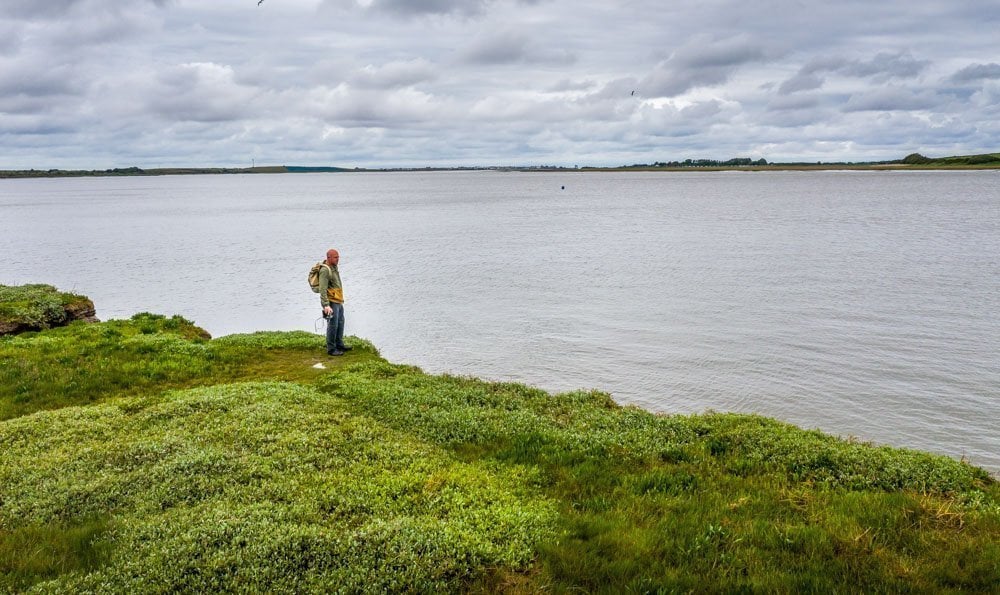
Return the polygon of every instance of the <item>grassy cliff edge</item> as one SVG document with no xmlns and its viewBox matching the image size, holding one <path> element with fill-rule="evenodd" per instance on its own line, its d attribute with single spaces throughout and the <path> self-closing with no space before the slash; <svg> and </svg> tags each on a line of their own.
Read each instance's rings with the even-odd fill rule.
<svg viewBox="0 0 1000 595">
<path fill-rule="evenodd" d="M 265 332 L 212 339 L 184 318 L 142 313 L 127 320 L 80 324 L 0 338 L 0 592 L 540 592 L 674 592 L 707 591 L 992 592 L 1000 580 L 1000 485 L 983 470 L 947 457 L 844 440 L 758 416 L 713 413 L 689 416 L 658 415 L 615 404 L 607 394 L 591 391 L 551 394 L 519 384 L 435 374 L 385 361 L 370 343 L 351 337 L 354 350 L 342 358 L 326 358 L 321 337 L 301 332 Z"/>
<path fill-rule="evenodd" d="M 41 330 L 64 325 L 76 320 L 91 322 L 97 322 L 94 304 L 89 298 L 72 293 L 60 292 L 50 285 L 37 284 L 10 286 L 0 285 L 0 336 L 24 332 Z"/>
</svg>

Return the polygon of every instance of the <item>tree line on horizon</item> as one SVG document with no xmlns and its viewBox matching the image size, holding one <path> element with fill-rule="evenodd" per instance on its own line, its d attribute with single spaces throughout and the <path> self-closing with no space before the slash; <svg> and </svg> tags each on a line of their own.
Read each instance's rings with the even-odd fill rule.
<svg viewBox="0 0 1000 595">
<path fill-rule="evenodd" d="M 737 157 L 726 160 L 704 159 L 691 159 L 664 161 L 657 161 L 651 164 L 638 163 L 616 167 L 564 167 L 547 165 L 504 168 L 522 170 L 609 169 L 692 168 L 761 167 L 844 166 L 876 166 L 899 165 L 957 167 L 983 167 L 1000 166 L 1000 153 L 994 153 L 936 158 L 927 157 L 919 153 L 912 153 L 903 158 L 895 160 L 858 162 L 847 161 L 827 162 L 822 161 L 810 162 L 769 162 L 763 157 L 755 160 L 748 157 Z M 137 166 L 99 170 L 68 170 L 56 169 L 0 170 L 0 178 L 52 177 L 174 175 L 189 174 L 256 173 L 280 173 L 368 171 L 445 170 L 498 169 L 494 167 L 436 167 L 351 169 L 334 167 L 284 166 L 260 166 L 248 168 L 208 167 L 189 167 L 144 169 Z"/>
<path fill-rule="evenodd" d="M 686 159 L 682 161 L 658 161 L 651 164 L 635 164 L 622 167 L 629 168 L 674 168 L 697 167 L 723 167 L 798 166 L 826 165 L 865 166 L 894 165 L 945 166 L 977 166 L 1000 165 L 1000 153 L 934 158 L 927 157 L 919 153 L 911 153 L 902 159 L 878 161 L 866 161 L 862 162 L 848 161 L 826 162 L 822 161 L 810 162 L 801 161 L 791 162 L 768 162 L 764 157 L 756 160 L 744 157 L 725 160 L 703 159 Z"/>
</svg>

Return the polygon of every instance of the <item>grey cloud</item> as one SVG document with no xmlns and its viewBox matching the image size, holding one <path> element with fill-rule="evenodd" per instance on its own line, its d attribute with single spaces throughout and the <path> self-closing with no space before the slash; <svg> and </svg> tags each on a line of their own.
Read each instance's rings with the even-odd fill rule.
<svg viewBox="0 0 1000 595">
<path fill-rule="evenodd" d="M 681 116 L 687 119 L 701 120 L 713 117 L 719 114 L 723 111 L 720 102 L 716 100 L 711 100 L 693 104 L 685 107 L 680 110 Z"/>
<path fill-rule="evenodd" d="M 564 92 L 574 92 L 587 91 L 593 89 L 598 84 L 592 80 L 584 80 L 576 81 L 568 79 L 564 79 L 551 86 L 548 90 L 555 93 Z"/>
<path fill-rule="evenodd" d="M 437 75 L 435 69 L 428 61 L 420 59 L 410 61 L 392 62 L 379 66 L 368 65 L 353 74 L 349 79 L 352 84 L 365 88 L 384 89 L 400 88 L 434 80 Z"/>
<path fill-rule="evenodd" d="M 679 109 L 669 104 L 657 107 L 647 105 L 642 107 L 637 114 L 637 126 L 634 133 L 640 136 L 663 137 L 675 138 L 692 136 L 705 133 L 711 126 L 727 122 L 729 118 L 721 102 L 714 100 L 710 100 L 693 104 Z"/>
<path fill-rule="evenodd" d="M 907 53 L 891 53 L 881 52 L 868 61 L 856 61 L 845 65 L 843 72 L 848 75 L 860 77 L 873 77 L 877 80 L 887 80 L 893 78 L 911 78 L 917 76 L 931 63 L 927 60 L 917 60 Z"/>
<path fill-rule="evenodd" d="M 766 104 L 764 109 L 755 120 L 758 125 L 765 126 L 770 126 L 782 129 L 797 128 L 823 123 L 829 124 L 839 121 L 842 117 L 839 111 L 835 111 L 833 106 L 844 101 L 840 98 L 833 96 L 825 96 L 813 94 L 793 94 L 791 95 L 781 95 L 771 98 Z"/>
<path fill-rule="evenodd" d="M 131 14 L 103 14 L 93 18 L 76 20 L 62 29 L 59 34 L 51 38 L 50 43 L 57 48 L 64 48 L 71 51 L 77 50 L 82 47 L 92 51 L 95 46 L 114 44 L 135 36 L 141 35 L 146 27 L 145 23 L 139 21 Z"/>
<path fill-rule="evenodd" d="M 485 9 L 490 0 L 375 0 L 370 4 L 370 9 L 406 16 L 435 15 L 445 15 L 454 14 L 467 16 L 481 14 Z"/>
<path fill-rule="evenodd" d="M 503 122 L 508 125 L 538 118 L 550 121 L 560 121 L 568 117 L 568 112 L 578 113 L 580 106 L 570 106 L 558 101 L 546 101 L 528 100 L 504 96 L 482 98 L 471 105 L 468 111 L 468 116 L 476 121 L 492 124 Z"/>
<path fill-rule="evenodd" d="M 1000 83 L 989 81 L 982 88 L 971 95 L 970 100 L 970 105 L 976 110 L 972 113 L 985 115 L 986 121 L 996 126 L 1000 127 L 1000 98 Z"/>
<path fill-rule="evenodd" d="M 940 99 L 928 92 L 915 92 L 905 88 L 892 86 L 859 93 L 852 95 L 843 108 L 845 112 L 872 111 L 907 111 L 928 109 L 941 103 Z"/>
<path fill-rule="evenodd" d="M 358 89 L 343 85 L 334 88 L 315 88 L 300 96 L 290 95 L 282 99 L 283 102 L 293 102 L 303 106 L 303 112 L 328 124 L 349 128 L 359 127 L 382 128 L 401 130 L 429 122 L 435 122 L 450 111 L 447 102 L 437 101 L 431 96 L 412 89 L 398 89 L 390 91 L 381 91 Z"/>
<path fill-rule="evenodd" d="M 48 118 L 32 117 L 6 117 L 0 124 L 0 135 L 29 136 L 50 136 L 60 134 L 67 134 L 75 132 L 75 128 L 65 123 L 55 122 Z"/>
<path fill-rule="evenodd" d="M 13 25 L 0 23 L 0 56 L 16 54 L 22 45 L 22 37 L 19 31 Z"/>
<path fill-rule="evenodd" d="M 741 66 L 749 62 L 754 62 L 762 59 L 766 53 L 763 45 L 746 36 L 739 36 L 734 38 L 716 41 L 697 39 L 680 50 L 674 57 L 677 64 L 692 68 L 725 68 Z"/>
<path fill-rule="evenodd" d="M 866 113 L 854 114 L 849 121 L 851 132 L 850 141 L 874 147 L 881 147 L 898 154 L 909 151 L 926 149 L 924 142 L 952 142 L 954 131 L 963 127 L 959 122 L 951 121 L 930 122 L 905 112 L 894 112 L 886 114 L 870 114 Z"/>
<path fill-rule="evenodd" d="M 472 17 L 484 14 L 491 5 L 498 4 L 501 0 L 373 0 L 368 7 L 371 10 L 404 17 L 435 16 L 449 16 Z M 517 0 L 516 4 L 531 5 L 536 5 L 546 0 Z"/>
<path fill-rule="evenodd" d="M 47 97 L 82 94 L 86 84 L 81 80 L 81 75 L 70 65 L 46 64 L 42 58 L 37 58 L 32 62 L 25 61 L 6 66 L 0 61 L 0 66 L 4 66 L 0 71 L 0 95 L 8 97 L 24 96 L 38 100 L 37 107 L 41 108 L 45 105 L 40 100 Z"/>
<path fill-rule="evenodd" d="M 871 78 L 876 82 L 884 82 L 894 78 L 903 79 L 915 77 L 929 66 L 930 60 L 917 60 L 907 52 L 880 52 L 868 60 L 849 60 L 842 58 L 822 58 L 814 60 L 807 64 L 801 69 L 800 74 L 805 75 L 814 75 L 818 73 L 829 72 L 857 78 Z"/>
<path fill-rule="evenodd" d="M 644 96 L 643 82 L 631 77 L 627 78 L 618 78 L 605 83 L 603 87 L 593 93 L 588 94 L 580 99 L 580 101 L 591 103 L 602 103 L 619 101 L 624 99 L 637 100 L 641 100 Z"/>
<path fill-rule="evenodd" d="M 797 92 L 818 89 L 823 85 L 824 80 L 811 73 L 800 73 L 795 76 L 785 81 L 780 85 L 778 90 L 779 94 L 785 95 Z"/>
<path fill-rule="evenodd" d="M 812 109 L 820 105 L 820 101 L 817 97 L 809 95 L 796 95 L 794 96 L 783 96 L 777 97 L 767 103 L 767 108 L 770 110 L 784 111 L 793 110 Z"/>
<path fill-rule="evenodd" d="M 148 92 L 147 103 L 161 117 L 178 121 L 215 122 L 229 121 L 243 118 L 253 112 L 253 101 L 256 94 L 254 90 L 236 83 L 231 68 L 209 63 L 193 63 L 175 67 L 161 73 Z"/>
<path fill-rule="evenodd" d="M 831 110 L 822 108 L 808 109 L 764 113 L 756 120 L 757 124 L 783 129 L 797 129 L 822 123 L 828 124 L 836 121 L 835 115 Z"/>
<path fill-rule="evenodd" d="M 694 88 L 718 85 L 726 82 L 742 66 L 763 60 L 770 53 L 764 45 L 754 41 L 746 35 L 722 40 L 711 40 L 703 37 L 697 38 L 675 52 L 671 57 L 657 65 L 653 71 L 638 84 L 643 95 L 649 97 L 671 97 L 680 95 Z"/>
<path fill-rule="evenodd" d="M 62 0 L 28 1 L 5 0 L 0 6 L 0 16 L 5 16 L 17 19 L 33 19 L 57 17 L 64 14 L 76 5 L 81 4 L 87 0 Z"/>
<path fill-rule="evenodd" d="M 972 64 L 960 70 L 953 74 L 950 80 L 961 83 L 983 80 L 1000 79 L 1000 64 L 993 63 L 987 64 Z"/>
<path fill-rule="evenodd" d="M 25 18 L 23 22 L 16 18 L 4 22 L 0 16 L 0 55 L 22 53 L 30 57 L 42 52 L 50 54 L 49 60 L 60 64 L 83 62 L 95 55 L 102 47 L 113 45 L 148 34 L 154 21 L 151 1 L 132 3 L 117 0 L 105 2 L 82 0 L 57 0 L 53 5 L 43 2 L 23 4 L 45 6 L 47 11 L 53 7 L 66 10 L 54 13 L 25 11 L 17 13 Z"/>
<path fill-rule="evenodd" d="M 561 50 L 550 50 L 540 46 L 535 40 L 526 33 L 508 30 L 496 33 L 489 37 L 481 39 L 467 49 L 463 55 L 463 61 L 470 64 L 485 65 L 520 64 L 572 64 L 576 58 L 568 52 Z"/>
<path fill-rule="evenodd" d="M 904 52 L 893 53 L 881 52 L 867 60 L 851 60 L 841 57 L 832 57 L 826 56 L 814 59 L 802 67 L 796 75 L 782 82 L 778 89 L 779 94 L 785 95 L 802 91 L 816 90 L 827 82 L 819 74 L 834 74 L 852 78 L 868 79 L 875 83 L 884 83 L 894 79 L 906 79 L 915 77 L 927 68 L 931 62 L 924 60 L 918 60 L 908 53 Z"/>
<path fill-rule="evenodd" d="M 467 62 L 478 64 L 496 64 L 515 63 L 524 59 L 527 54 L 527 47 L 530 41 L 529 37 L 525 34 L 511 31 L 507 31 L 479 41 L 468 49 L 464 56 Z"/>
<path fill-rule="evenodd" d="M 92 12 L 112 12 L 137 4 L 130 0 L 4 0 L 0 5 L 0 17 L 8 16 L 15 19 L 34 20 L 56 20 L 64 17 L 78 8 L 92 10 Z M 171 4 L 176 0 L 141 0 L 140 4 L 149 4 L 159 7 L 163 7 Z"/>
<path fill-rule="evenodd" d="M 845 58 L 837 56 L 821 56 L 812 59 L 799 69 L 800 74 L 808 74 L 810 75 L 818 73 L 835 72 L 843 69 L 851 62 Z"/>
</svg>

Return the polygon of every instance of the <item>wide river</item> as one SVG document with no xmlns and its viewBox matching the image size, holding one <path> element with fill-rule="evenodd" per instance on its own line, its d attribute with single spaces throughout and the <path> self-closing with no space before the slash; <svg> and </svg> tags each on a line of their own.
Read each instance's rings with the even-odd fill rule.
<svg viewBox="0 0 1000 595">
<path fill-rule="evenodd" d="M 1000 472 L 1000 172 L 834 172 L 548 173 L 464 172 L 295 174 L 0 180 L 0 284 L 43 282 L 92 297 L 103 320 L 145 311 L 184 315 L 215 335 L 263 330 L 320 329 L 318 299 L 306 286 L 306 272 L 332 246 L 341 250 L 349 333 L 368 338 L 392 361 L 416 364 L 426 370 L 519 381 L 553 391 L 592 388 L 608 391 L 617 401 L 660 412 L 728 411 L 758 413 L 843 436 L 941 453 Z"/>
</svg>

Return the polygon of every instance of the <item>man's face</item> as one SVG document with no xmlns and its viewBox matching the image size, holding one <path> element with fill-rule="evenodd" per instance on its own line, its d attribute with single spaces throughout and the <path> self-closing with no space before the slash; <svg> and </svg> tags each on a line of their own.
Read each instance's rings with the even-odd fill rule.
<svg viewBox="0 0 1000 595">
<path fill-rule="evenodd" d="M 328 264 L 334 266 L 338 265 L 339 261 L 339 253 L 335 251 L 330 251 L 328 254 Z"/>
</svg>

